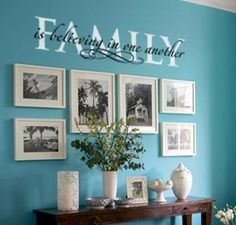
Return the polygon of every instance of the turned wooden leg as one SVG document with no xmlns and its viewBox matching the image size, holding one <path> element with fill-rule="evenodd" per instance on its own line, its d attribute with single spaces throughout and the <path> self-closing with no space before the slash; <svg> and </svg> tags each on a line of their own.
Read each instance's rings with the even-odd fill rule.
<svg viewBox="0 0 236 225">
<path fill-rule="evenodd" d="M 212 218 L 211 207 L 208 211 L 201 214 L 201 224 L 204 225 L 211 225 L 211 220 Z"/>
<path fill-rule="evenodd" d="M 190 214 L 186 215 L 183 215 L 182 218 L 182 224 L 185 225 L 192 225 L 192 215 Z"/>
</svg>

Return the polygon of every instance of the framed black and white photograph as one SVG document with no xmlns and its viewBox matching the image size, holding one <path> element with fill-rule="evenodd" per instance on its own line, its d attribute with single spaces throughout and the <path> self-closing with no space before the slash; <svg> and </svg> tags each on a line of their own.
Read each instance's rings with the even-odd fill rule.
<svg viewBox="0 0 236 225">
<path fill-rule="evenodd" d="M 35 107 L 60 108 L 65 108 L 66 104 L 65 89 L 65 69 L 63 68 L 47 67 L 31 65 L 18 64 L 14 64 L 14 106 Z"/>
<path fill-rule="evenodd" d="M 95 117 L 100 122 L 107 124 L 111 124 L 114 120 L 115 113 L 114 86 L 114 74 L 108 73 L 95 72 L 76 70 L 71 70 L 70 73 L 70 122 L 71 132 L 75 133 L 80 131 L 84 132 L 88 132 L 87 123 L 89 117 Z"/>
<path fill-rule="evenodd" d="M 139 128 L 141 133 L 158 133 L 158 121 L 157 98 L 158 100 L 157 91 L 157 79 L 149 77 L 142 77 L 123 75 L 119 75 L 119 116 L 123 118 L 126 123 L 130 126 L 130 129 L 134 128 Z"/>
<path fill-rule="evenodd" d="M 130 198 L 134 198 L 133 203 L 140 203 L 144 204 L 148 203 L 148 199 L 147 184 L 147 177 L 145 176 L 130 176 L 128 177 L 127 178 L 127 197 Z"/>
<path fill-rule="evenodd" d="M 66 145 L 65 124 L 65 120 L 61 119 L 56 120 L 48 119 L 14 119 L 15 156 L 15 160 L 42 160 L 65 159 L 66 157 Z"/>
<path fill-rule="evenodd" d="M 196 155 L 196 124 L 192 123 L 161 123 L 161 142 L 162 156 L 192 156 Z"/>
<path fill-rule="evenodd" d="M 176 80 L 162 79 L 161 80 L 160 84 L 161 96 L 161 103 L 160 112 L 163 113 L 174 113 L 191 114 L 195 114 L 195 82 L 191 81 Z"/>
</svg>

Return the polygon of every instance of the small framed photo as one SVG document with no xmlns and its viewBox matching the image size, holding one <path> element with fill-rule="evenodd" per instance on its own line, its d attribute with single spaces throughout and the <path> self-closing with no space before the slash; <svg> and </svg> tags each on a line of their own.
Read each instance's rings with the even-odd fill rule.
<svg viewBox="0 0 236 225">
<path fill-rule="evenodd" d="M 130 176 L 128 177 L 127 178 L 127 197 L 129 198 L 133 198 L 135 203 L 147 204 L 148 202 L 147 182 L 147 177 L 145 176 Z"/>
<path fill-rule="evenodd" d="M 161 103 L 160 112 L 163 113 L 174 113 L 191 114 L 195 114 L 195 82 L 191 81 L 176 80 L 162 79 L 161 78 L 160 85 L 161 99 Z"/>
<path fill-rule="evenodd" d="M 158 121 L 157 98 L 158 100 L 157 93 L 157 79 L 149 77 L 142 77 L 123 75 L 119 75 L 119 116 L 123 118 L 126 123 L 130 126 L 130 129 L 134 128 L 134 127 L 139 129 L 141 133 L 158 133 Z"/>
<path fill-rule="evenodd" d="M 59 108 L 65 108 L 66 104 L 65 89 L 65 69 L 61 68 L 49 67 L 30 65 L 18 64 L 14 64 L 14 106 L 36 107 Z"/>
<path fill-rule="evenodd" d="M 44 119 L 14 119 L 14 128 L 15 150 L 15 160 L 42 160 L 65 159 L 66 157 L 66 145 L 65 124 L 65 120 L 61 119 L 60 120 Z"/>
<path fill-rule="evenodd" d="M 71 70 L 70 73 L 70 127 L 72 133 L 76 133 L 80 130 L 83 132 L 88 132 L 87 121 L 89 116 L 95 116 L 100 122 L 104 122 L 106 124 L 110 124 L 114 121 L 115 115 L 114 84 L 114 74 L 109 73 L 93 72 L 77 70 Z M 77 124 L 80 128 L 78 130 Z"/>
<path fill-rule="evenodd" d="M 161 123 L 161 136 L 162 152 L 162 156 L 192 156 L 196 155 L 196 124 L 192 123 Z"/>
</svg>

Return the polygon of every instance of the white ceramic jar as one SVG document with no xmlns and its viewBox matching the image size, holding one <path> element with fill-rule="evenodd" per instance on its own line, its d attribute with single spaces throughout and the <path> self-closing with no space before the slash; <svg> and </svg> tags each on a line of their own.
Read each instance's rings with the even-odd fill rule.
<svg viewBox="0 0 236 225">
<path fill-rule="evenodd" d="M 192 185 L 192 175 L 190 171 L 185 167 L 183 163 L 180 163 L 176 169 L 174 170 L 173 171 L 171 175 L 171 179 L 173 183 L 173 185 L 172 189 L 177 199 L 182 199 L 180 200 L 186 199 L 190 192 Z"/>
<path fill-rule="evenodd" d="M 57 174 L 57 206 L 58 210 L 63 211 L 79 210 L 79 172 L 77 171 L 59 171 Z"/>
</svg>

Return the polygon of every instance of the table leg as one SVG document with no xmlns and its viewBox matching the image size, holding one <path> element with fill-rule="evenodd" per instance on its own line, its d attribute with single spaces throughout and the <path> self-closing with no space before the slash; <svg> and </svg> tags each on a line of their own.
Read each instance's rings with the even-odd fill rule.
<svg viewBox="0 0 236 225">
<path fill-rule="evenodd" d="M 211 221 L 212 217 L 211 208 L 209 210 L 201 214 L 201 224 L 204 225 L 211 225 Z"/>
<path fill-rule="evenodd" d="M 192 225 L 192 215 L 190 214 L 186 215 L 183 215 L 182 218 L 182 224 L 185 225 Z"/>
</svg>

